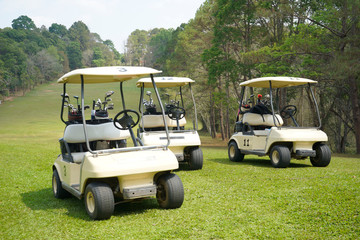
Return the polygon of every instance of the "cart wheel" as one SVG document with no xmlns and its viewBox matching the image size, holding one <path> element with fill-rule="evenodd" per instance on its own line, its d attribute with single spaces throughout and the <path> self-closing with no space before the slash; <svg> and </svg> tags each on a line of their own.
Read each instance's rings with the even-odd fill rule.
<svg viewBox="0 0 360 240">
<path fill-rule="evenodd" d="M 189 166 L 190 170 L 197 170 L 202 169 L 203 165 L 203 155 L 202 151 L 200 147 L 195 147 L 197 148 L 192 148 L 190 151 L 190 157 L 188 161 Z"/>
<path fill-rule="evenodd" d="M 228 147 L 228 154 L 230 161 L 235 162 L 239 162 L 243 161 L 245 154 L 242 154 L 240 150 L 239 150 L 235 141 L 231 141 Z"/>
<path fill-rule="evenodd" d="M 289 167 L 291 157 L 290 152 L 290 151 L 287 147 L 279 145 L 275 145 L 271 150 L 270 155 L 270 159 L 273 166 L 273 167 L 278 168 L 286 168 L 288 165 Z"/>
<path fill-rule="evenodd" d="M 161 208 L 167 209 L 171 209 L 178 208 L 182 205 L 184 198 L 184 192 L 183 185 L 181 180 L 177 175 L 172 173 L 161 175 L 157 181 L 157 190 L 156 197 L 159 204 Z"/>
<path fill-rule="evenodd" d="M 96 220 L 100 220 L 109 219 L 113 213 L 114 209 L 114 198 L 113 193 L 111 189 L 107 184 L 99 182 L 95 182 L 88 185 L 85 190 L 85 207 L 88 214 L 92 219 Z"/>
<path fill-rule="evenodd" d="M 325 144 L 319 144 L 315 145 L 314 149 L 316 152 L 316 156 L 314 157 L 310 157 L 310 160 L 313 166 L 318 167 L 325 167 L 329 165 L 331 158 L 331 151 L 329 147 Z"/>
<path fill-rule="evenodd" d="M 55 198 L 62 199 L 70 196 L 70 193 L 63 189 L 60 178 L 59 177 L 58 173 L 56 169 L 54 169 L 52 179 L 52 185 L 53 193 L 55 197 Z"/>
</svg>

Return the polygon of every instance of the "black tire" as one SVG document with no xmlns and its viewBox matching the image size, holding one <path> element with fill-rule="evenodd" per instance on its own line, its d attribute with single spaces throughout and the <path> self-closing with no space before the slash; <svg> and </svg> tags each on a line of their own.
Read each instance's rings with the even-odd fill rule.
<svg viewBox="0 0 360 240">
<path fill-rule="evenodd" d="M 203 165 L 203 155 L 202 151 L 200 147 L 195 147 L 197 148 L 192 148 L 190 151 L 190 157 L 188 161 L 190 171 L 191 170 L 197 170 L 202 169 Z"/>
<path fill-rule="evenodd" d="M 86 187 L 84 199 L 86 211 L 91 218 L 95 220 L 102 220 L 109 219 L 112 215 L 114 211 L 114 196 L 112 191 L 110 187 L 105 183 L 97 182 L 93 182 L 95 183 L 91 183 Z"/>
<path fill-rule="evenodd" d="M 314 146 L 314 150 L 316 151 L 316 156 L 314 157 L 310 157 L 310 160 L 313 166 L 318 167 L 324 167 L 328 166 L 331 160 L 331 151 L 329 147 L 325 144 L 318 144 Z"/>
<path fill-rule="evenodd" d="M 291 158 L 290 149 L 285 146 L 277 145 L 273 147 L 270 152 L 270 158 L 272 166 L 276 168 L 285 168 L 289 166 Z"/>
<path fill-rule="evenodd" d="M 230 160 L 230 161 L 235 162 L 242 162 L 244 158 L 245 154 L 242 154 L 240 150 L 239 150 L 237 145 L 235 141 L 231 141 L 228 146 L 228 156 Z"/>
<path fill-rule="evenodd" d="M 184 200 L 184 190 L 183 185 L 181 180 L 177 175 L 172 173 L 161 175 L 157 181 L 157 191 L 156 196 L 158 203 L 159 204 L 161 208 L 168 209 L 172 209 L 179 208 L 182 204 Z"/>
<path fill-rule="evenodd" d="M 70 196 L 70 193 L 63 189 L 62 184 L 60 178 L 56 169 L 53 170 L 52 183 L 52 187 L 53 193 L 55 197 L 55 198 L 62 199 L 66 198 Z"/>
</svg>

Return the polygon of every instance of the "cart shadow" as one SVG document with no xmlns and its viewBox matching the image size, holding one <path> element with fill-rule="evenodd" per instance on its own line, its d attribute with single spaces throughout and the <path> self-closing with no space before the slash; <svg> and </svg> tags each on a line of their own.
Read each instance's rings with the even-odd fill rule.
<svg viewBox="0 0 360 240">
<path fill-rule="evenodd" d="M 62 210 L 61 213 L 70 217 L 80 219 L 87 221 L 92 221 L 90 217 L 87 214 L 85 208 L 84 201 L 72 196 L 64 199 L 58 199 L 53 196 L 52 188 L 46 188 L 40 190 L 21 193 L 22 200 L 25 205 L 30 209 L 36 211 L 46 211 L 50 213 L 59 214 L 58 210 Z M 129 215 L 140 214 L 152 209 L 161 209 L 157 203 L 156 198 L 151 198 L 130 202 L 116 204 L 113 216 L 120 216 L 118 217 Z"/>
<path fill-rule="evenodd" d="M 246 158 L 241 162 L 232 162 L 228 159 L 222 158 L 218 158 L 214 159 L 208 159 L 208 161 L 212 161 L 213 162 L 222 164 L 227 165 L 237 166 L 237 165 L 241 166 L 242 165 L 246 165 L 258 167 L 269 168 L 274 168 L 272 167 L 270 159 L 263 159 L 253 158 L 255 159 L 250 158 Z M 301 163 L 295 162 L 297 163 L 291 162 L 290 161 L 290 166 L 289 164 L 288 168 L 303 168 L 312 167 L 312 166 L 307 164 Z"/>
</svg>

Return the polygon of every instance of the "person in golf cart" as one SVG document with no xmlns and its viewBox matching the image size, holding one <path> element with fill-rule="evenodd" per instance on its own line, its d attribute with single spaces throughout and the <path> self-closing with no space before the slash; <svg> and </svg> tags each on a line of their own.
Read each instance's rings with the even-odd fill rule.
<svg viewBox="0 0 360 240">
<path fill-rule="evenodd" d="M 261 156 L 269 155 L 271 162 L 274 167 L 287 167 L 290 163 L 290 158 L 303 159 L 309 157 L 313 166 L 324 167 L 330 163 L 331 157 L 331 153 L 329 148 L 325 143 L 328 139 L 326 133 L 320 130 L 321 126 L 320 116 L 318 106 L 311 85 L 318 83 L 312 80 L 302 78 L 282 77 L 265 77 L 249 80 L 241 83 L 241 95 L 239 109 L 235 128 L 235 132 L 228 142 L 228 152 L 230 160 L 236 162 L 243 161 L 245 155 L 250 154 Z M 265 88 L 269 92 L 270 102 L 270 108 L 268 113 L 249 111 L 249 107 L 245 108 L 243 98 L 250 88 Z M 309 107 L 310 110 L 315 108 L 317 118 L 314 117 L 311 111 L 302 111 L 300 125 L 294 116 L 298 113 L 298 109 L 293 103 L 298 102 L 302 108 Z M 290 104 L 280 108 L 280 90 L 291 93 L 286 98 L 282 98 L 284 106 L 284 99 L 291 100 Z M 308 90 L 308 95 L 313 100 L 307 104 L 302 96 L 303 90 Z M 291 94 L 298 90 L 289 87 L 303 86 L 297 94 Z M 263 105 L 260 102 L 251 109 L 258 108 Z M 318 126 L 314 127 L 314 119 Z M 276 92 L 275 102 L 273 95 Z"/>
<path fill-rule="evenodd" d="M 151 98 L 151 94 L 148 90 L 146 93 L 150 99 L 148 100 L 144 99 L 145 88 L 151 87 L 151 78 L 143 78 L 137 81 L 137 86 L 141 89 L 141 93 L 139 105 L 139 110 L 141 114 L 140 126 L 138 130 L 138 137 L 145 146 L 156 143 L 162 143 L 165 139 L 166 128 L 171 128 L 170 137 L 171 141 L 169 147 L 175 154 L 179 162 L 187 164 L 191 170 L 197 170 L 202 168 L 203 164 L 203 155 L 200 147 L 201 143 L 199 135 L 197 131 L 198 126 L 195 100 L 192 91 L 191 84 L 195 82 L 195 81 L 189 78 L 175 77 L 156 77 L 154 80 L 157 87 L 170 91 L 176 91 L 175 99 L 170 99 L 170 95 L 166 92 L 167 99 L 167 103 L 165 107 L 166 119 L 165 121 L 161 121 L 161 115 L 159 115 L 156 109 L 156 105 Z M 185 118 L 186 112 L 184 108 L 183 89 L 185 86 L 189 89 L 192 99 L 194 112 L 193 119 L 193 129 L 185 130 L 186 120 Z"/>
<path fill-rule="evenodd" d="M 171 172 L 179 167 L 176 157 L 168 148 L 170 140 L 167 130 L 165 135 L 166 143 L 146 145 L 141 147 L 132 129 L 138 124 L 140 116 L 135 110 L 127 109 L 125 103 L 125 98 L 123 90 L 123 83 L 132 79 L 150 75 L 156 95 L 160 103 L 162 103 L 152 76 L 162 71 L 144 67 L 105 67 L 78 69 L 70 72 L 61 77 L 57 82 L 63 84 L 63 97 L 61 111 L 61 119 L 66 125 L 63 138 L 60 139 L 61 153 L 53 165 L 52 187 L 55 198 L 64 198 L 71 194 L 80 199 L 84 198 L 86 211 L 92 219 L 99 220 L 110 218 L 114 210 L 114 204 L 156 196 L 159 206 L 166 209 L 173 208 L 178 208 L 182 205 L 184 198 L 184 189 L 180 178 Z M 122 109 L 113 119 L 85 119 L 84 90 L 86 84 L 103 84 L 119 82 L 122 105 Z M 67 84 L 81 84 L 81 122 L 66 122 L 63 118 L 63 113 Z M 100 141 L 118 141 L 131 137 L 134 147 L 116 146 L 98 148 L 90 143 Z M 68 144 L 85 144 L 85 148 L 73 150 Z M 163 121 L 165 118 L 165 114 L 161 105 Z"/>
</svg>

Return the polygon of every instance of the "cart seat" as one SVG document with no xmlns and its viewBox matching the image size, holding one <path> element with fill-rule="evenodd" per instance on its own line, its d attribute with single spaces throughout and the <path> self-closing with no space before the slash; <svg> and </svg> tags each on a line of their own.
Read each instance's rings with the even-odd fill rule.
<svg viewBox="0 0 360 240">
<path fill-rule="evenodd" d="M 128 130 L 120 130 L 115 127 L 112 122 L 97 124 L 86 124 L 87 130 L 88 141 L 109 140 L 121 140 L 129 138 L 130 134 Z M 85 137 L 84 133 L 83 124 L 71 124 L 73 125 L 68 125 L 65 129 L 63 138 L 66 142 L 71 143 L 80 143 L 85 142 Z"/>
<path fill-rule="evenodd" d="M 71 153 L 72 157 L 74 163 L 82 163 L 83 160 L 85 155 L 85 152 L 82 152 L 78 153 Z"/>
<path fill-rule="evenodd" d="M 251 126 L 271 126 L 269 127 L 275 126 L 274 120 L 272 114 L 263 114 L 263 115 L 255 113 L 245 113 L 243 116 L 243 120 L 242 118 L 243 123 L 247 123 Z M 281 126 L 284 124 L 283 120 L 279 114 L 275 114 L 276 126 Z"/>
<path fill-rule="evenodd" d="M 144 128 L 151 128 L 164 127 L 163 115 L 144 115 L 142 119 L 140 121 L 140 127 L 142 127 L 142 123 L 144 123 Z M 170 119 L 166 114 L 165 119 L 168 127 L 177 127 L 177 122 L 178 121 Z M 186 122 L 185 116 L 184 118 L 180 119 L 179 122 L 179 126 L 181 127 L 185 126 Z"/>
</svg>

